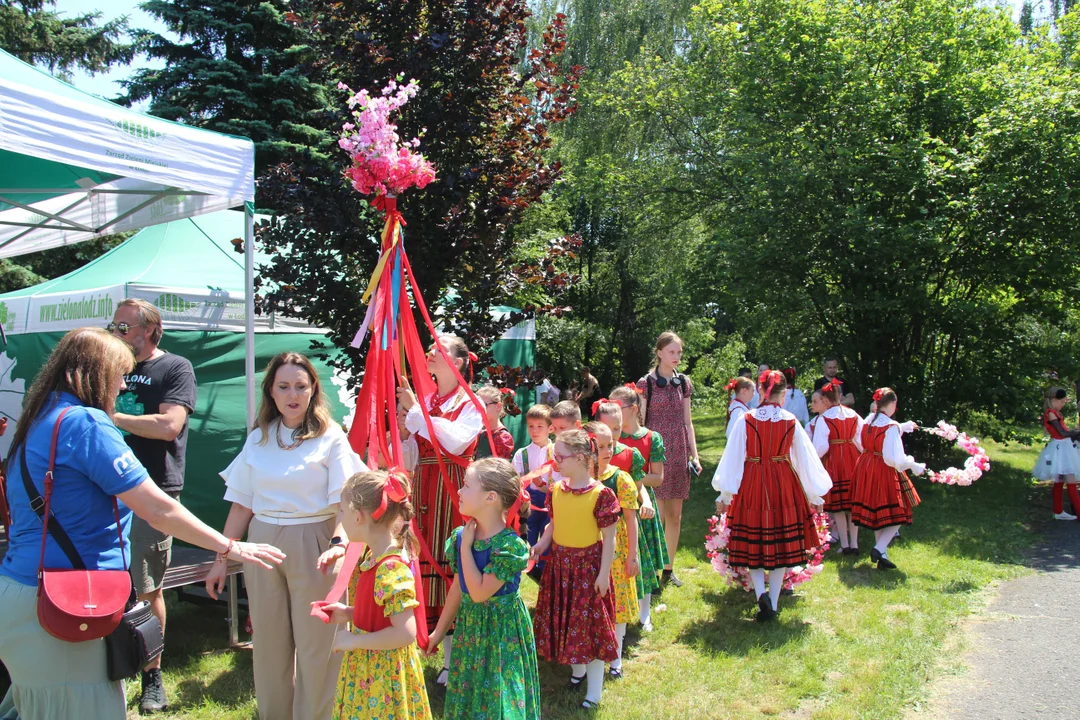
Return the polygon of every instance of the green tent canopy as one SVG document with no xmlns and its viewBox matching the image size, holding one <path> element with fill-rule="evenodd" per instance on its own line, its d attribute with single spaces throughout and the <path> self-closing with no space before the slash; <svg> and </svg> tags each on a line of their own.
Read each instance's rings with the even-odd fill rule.
<svg viewBox="0 0 1080 720">
<path fill-rule="evenodd" d="M 127 296 L 149 300 L 161 310 L 165 329 L 162 348 L 188 358 L 194 365 L 200 395 L 190 424 L 184 502 L 198 517 L 220 528 L 228 508 L 222 500 L 224 486 L 218 475 L 239 451 L 246 435 L 245 400 L 245 272 L 243 256 L 235 252 L 232 240 L 244 236 L 245 212 L 227 210 L 145 228 L 119 246 L 72 273 L 34 287 L 0 295 L 0 319 L 7 333 L 8 344 L 0 354 L 0 413 L 17 421 L 24 392 L 56 342 L 71 328 L 109 323 L 118 302 Z M 260 369 L 279 351 L 310 353 L 311 340 L 324 340 L 325 332 L 295 319 L 281 319 L 272 315 L 255 318 L 255 364 Z M 315 359 L 336 420 L 346 417 L 347 410 L 338 398 L 330 367 Z M 13 432 L 0 437 L 0 453 L 7 454 Z M 121 394 L 119 405 L 127 401 Z"/>
</svg>

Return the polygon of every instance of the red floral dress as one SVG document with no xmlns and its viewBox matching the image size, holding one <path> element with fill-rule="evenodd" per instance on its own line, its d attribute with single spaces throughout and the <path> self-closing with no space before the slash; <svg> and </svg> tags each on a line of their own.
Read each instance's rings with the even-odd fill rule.
<svg viewBox="0 0 1080 720">
<path fill-rule="evenodd" d="M 598 659 L 610 662 L 617 658 L 617 642 L 615 632 L 614 585 L 602 598 L 593 587 L 601 567 L 603 547 L 600 530 L 616 523 L 621 515 L 619 500 L 610 489 L 595 481 L 586 488 L 572 489 L 562 480 L 549 492 L 547 504 L 554 529 L 552 548 L 544 570 L 534 616 L 534 629 L 537 655 L 546 660 L 562 664 L 584 664 Z"/>
<path fill-rule="evenodd" d="M 684 385 L 677 386 L 670 382 L 663 389 L 657 386 L 655 374 L 651 374 L 638 380 L 636 384 L 640 391 L 648 396 L 651 383 L 651 395 L 646 405 L 647 414 L 644 425 L 661 434 L 666 456 L 663 483 L 654 489 L 656 498 L 662 500 L 688 499 L 690 490 L 690 473 L 688 467 L 690 455 L 689 440 L 685 424 L 684 400 L 691 397 L 694 391 L 688 376 L 680 375 Z"/>
</svg>

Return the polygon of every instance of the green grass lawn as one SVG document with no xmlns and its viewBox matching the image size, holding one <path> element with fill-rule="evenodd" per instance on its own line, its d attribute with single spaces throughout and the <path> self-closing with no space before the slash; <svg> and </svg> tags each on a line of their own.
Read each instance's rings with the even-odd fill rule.
<svg viewBox="0 0 1080 720">
<path fill-rule="evenodd" d="M 932 486 L 922 479 L 916 481 L 924 502 L 889 553 L 900 570 L 879 572 L 865 556 L 841 559 L 830 553 L 823 572 L 781 602 L 782 613 L 777 622 L 765 626 L 754 623 L 752 595 L 725 586 L 707 562 L 703 542 L 715 495 L 707 483 L 723 447 L 723 417 L 698 417 L 696 427 L 706 470 L 687 503 L 677 567 L 686 585 L 653 600 L 655 631 L 645 637 L 631 627 L 622 682 L 606 684 L 600 718 L 753 718 L 771 716 L 790 718 L 894 718 L 924 700 L 928 683 L 955 658 L 958 622 L 981 607 L 985 587 L 1025 572 L 1021 553 L 1032 543 L 1031 524 L 1036 514 L 1049 514 L 1047 489 L 1035 486 L 1028 475 L 1038 450 L 986 443 L 994 469 L 970 488 Z M 175 718 L 226 719 L 255 718 L 250 650 L 226 651 L 225 609 L 172 603 L 165 676 Z M 588 717 L 577 708 L 584 694 L 563 691 L 570 669 L 541 663 L 544 718 Z M 535 600 L 536 586 L 527 579 L 523 586 L 529 604 Z M 430 693 L 436 716 L 442 710 L 441 690 Z M 431 660 L 427 671 L 431 688 L 438 664 Z M 860 541 L 865 552 L 873 543 L 868 532 Z M 129 697 L 137 698 L 137 683 L 129 684 Z"/>
</svg>

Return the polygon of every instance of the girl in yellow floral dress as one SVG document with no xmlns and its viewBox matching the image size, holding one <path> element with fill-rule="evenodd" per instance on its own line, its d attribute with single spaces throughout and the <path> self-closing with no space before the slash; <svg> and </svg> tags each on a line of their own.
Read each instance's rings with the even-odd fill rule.
<svg viewBox="0 0 1080 720">
<path fill-rule="evenodd" d="M 342 524 L 351 542 L 361 542 L 368 546 L 351 576 L 349 596 L 354 606 L 335 603 L 323 607 L 334 623 L 352 623 L 352 630 L 339 629 L 333 646 L 334 652 L 344 652 L 336 693 L 333 720 L 428 720 L 432 718 L 426 691 L 417 641 L 418 623 L 426 625 L 415 578 L 406 559 L 406 552 L 413 552 L 416 544 L 409 523 L 413 516 L 407 474 L 373 471 L 358 474 L 346 481 L 341 494 Z"/>
<path fill-rule="evenodd" d="M 639 613 L 637 586 L 635 579 L 639 572 L 638 549 L 638 487 L 628 473 L 610 464 L 614 445 L 612 432 L 607 425 L 597 420 L 584 425 L 584 429 L 594 437 L 597 445 L 598 475 L 600 482 L 613 491 L 617 497 L 622 513 L 617 525 L 614 561 L 612 567 L 612 586 L 615 603 L 616 636 L 618 657 L 611 662 L 608 676 L 614 680 L 622 679 L 622 651 L 628 623 L 637 622 Z"/>
</svg>

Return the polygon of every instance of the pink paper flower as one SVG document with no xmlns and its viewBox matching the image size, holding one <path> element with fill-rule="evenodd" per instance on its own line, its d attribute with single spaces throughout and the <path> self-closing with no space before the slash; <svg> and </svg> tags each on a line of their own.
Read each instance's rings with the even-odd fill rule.
<svg viewBox="0 0 1080 720">
<path fill-rule="evenodd" d="M 728 564 L 727 544 L 730 537 L 730 530 L 727 526 L 727 513 L 718 517 L 714 516 L 708 519 L 710 531 L 705 540 L 705 547 L 714 570 L 720 574 L 730 585 L 751 592 L 753 588 L 748 569 L 744 567 L 733 567 Z M 790 569 L 785 573 L 784 588 L 791 589 L 801 584 L 821 572 L 824 555 L 828 549 L 830 535 L 827 515 L 820 513 L 814 515 L 814 522 L 818 537 L 818 544 L 809 550 L 806 564 L 797 569 Z"/>
<path fill-rule="evenodd" d="M 950 441 L 955 441 L 956 446 L 969 455 L 962 468 L 950 467 L 942 471 L 928 471 L 928 478 L 933 482 L 950 485 L 968 486 L 980 478 L 986 472 L 990 470 L 990 460 L 984 448 L 979 444 L 979 440 L 964 433 L 959 432 L 955 426 L 949 424 L 942 420 L 935 427 L 921 428 L 925 432 L 936 435 Z"/>
</svg>

